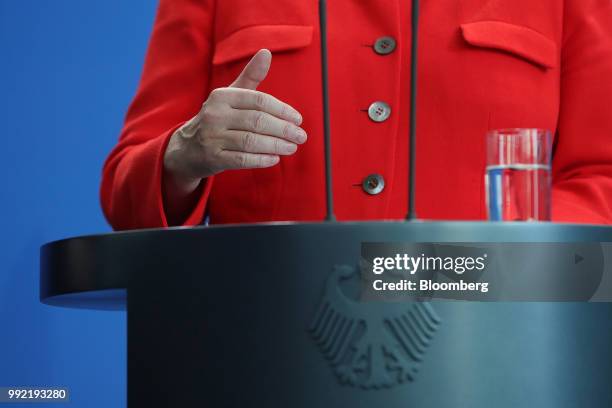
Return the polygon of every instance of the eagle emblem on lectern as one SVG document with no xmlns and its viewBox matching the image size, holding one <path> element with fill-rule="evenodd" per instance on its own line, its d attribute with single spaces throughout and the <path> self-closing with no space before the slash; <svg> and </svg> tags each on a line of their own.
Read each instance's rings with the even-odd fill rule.
<svg viewBox="0 0 612 408">
<path fill-rule="evenodd" d="M 350 298 L 342 291 L 341 283 L 358 273 L 358 269 L 347 265 L 336 266 L 327 281 L 324 295 L 311 323 L 309 330 L 320 349 L 324 353 L 341 384 L 368 389 L 388 388 L 403 383 L 414 380 L 425 352 L 441 320 L 431 305 L 425 302 L 408 302 L 396 303 L 371 302 L 363 303 Z"/>
</svg>

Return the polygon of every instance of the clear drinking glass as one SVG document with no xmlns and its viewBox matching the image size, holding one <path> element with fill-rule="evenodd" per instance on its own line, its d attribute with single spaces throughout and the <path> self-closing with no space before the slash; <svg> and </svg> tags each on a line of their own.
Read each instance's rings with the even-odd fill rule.
<svg viewBox="0 0 612 408">
<path fill-rule="evenodd" d="M 485 182 L 488 217 L 490 221 L 550 221 L 551 213 L 551 164 L 552 136 L 550 131 L 539 129 L 526 129 L 516 128 L 490 131 L 487 135 L 487 162 Z"/>
</svg>

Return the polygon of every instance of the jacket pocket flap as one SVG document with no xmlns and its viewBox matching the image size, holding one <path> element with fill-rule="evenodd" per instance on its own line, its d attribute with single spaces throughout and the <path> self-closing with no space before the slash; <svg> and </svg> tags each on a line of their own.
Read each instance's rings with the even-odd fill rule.
<svg viewBox="0 0 612 408">
<path fill-rule="evenodd" d="M 284 51 L 306 47 L 312 42 L 313 32 L 313 26 L 291 25 L 257 25 L 243 28 L 231 34 L 216 44 L 213 60 L 213 64 L 218 65 L 243 58 L 250 57 L 262 48 L 266 48 L 273 52 Z"/>
<path fill-rule="evenodd" d="M 512 53 L 541 66 L 547 68 L 556 68 L 558 59 L 556 43 L 542 34 L 530 28 L 498 21 L 482 21 L 470 23 L 462 24 L 461 29 L 463 37 L 469 44 L 480 47 L 496 49 Z"/>
</svg>

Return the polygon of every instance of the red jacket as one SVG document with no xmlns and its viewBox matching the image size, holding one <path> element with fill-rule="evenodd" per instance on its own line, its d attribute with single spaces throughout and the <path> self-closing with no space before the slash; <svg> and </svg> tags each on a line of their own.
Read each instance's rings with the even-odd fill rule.
<svg viewBox="0 0 612 408">
<path fill-rule="evenodd" d="M 418 113 L 417 212 L 424 219 L 478 220 L 486 217 L 484 181 L 485 153 L 484 136 L 488 129 L 516 127 L 548 128 L 556 132 L 553 165 L 553 220 L 608 223 L 612 220 L 612 6 L 611 0 L 423 0 L 421 10 Z M 291 104 L 302 113 L 309 140 L 294 156 L 282 158 L 280 165 L 267 169 L 228 171 L 206 180 L 201 199 L 184 224 L 200 224 L 206 209 L 212 223 L 237 223 L 280 220 L 322 220 L 325 212 L 320 55 L 317 0 L 161 0 L 137 96 L 129 108 L 121 138 L 105 164 L 101 190 L 102 203 L 107 219 L 117 229 L 167 226 L 162 197 L 162 154 L 173 130 L 196 114 L 212 89 L 229 85 L 256 51 L 266 47 L 274 53 L 271 72 L 259 89 Z M 403 219 L 407 206 L 407 152 L 410 45 L 410 1 L 391 0 L 336 0 L 328 1 L 331 117 L 335 211 L 338 220 Z M 362 190 L 362 179 L 375 172 L 385 177 L 385 189 L 378 195 L 369 195 Z M 366 109 L 376 100 L 389 103 L 391 116 L 384 122 L 372 122 Z M 395 38 L 398 47 L 386 56 L 376 53 L 373 46 L 383 35 Z"/>
</svg>

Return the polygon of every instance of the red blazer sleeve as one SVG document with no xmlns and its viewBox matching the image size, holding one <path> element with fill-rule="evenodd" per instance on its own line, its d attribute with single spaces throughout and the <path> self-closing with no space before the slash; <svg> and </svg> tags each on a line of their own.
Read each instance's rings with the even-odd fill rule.
<svg viewBox="0 0 612 408">
<path fill-rule="evenodd" d="M 565 0 L 566 6 L 561 61 L 561 103 L 557 142 L 553 162 L 553 220 L 566 221 L 608 224 L 612 222 L 612 3 L 608 0 Z"/>
<path fill-rule="evenodd" d="M 148 49 L 141 81 L 135 97 L 128 110 L 119 142 L 106 160 L 103 171 L 100 196 L 103 210 L 107 219 L 115 229 L 127 229 L 168 226 L 164 210 L 162 193 L 163 155 L 170 137 L 174 130 L 197 113 L 205 99 L 207 90 L 211 57 L 214 0 L 161 0 Z M 206 180 L 199 201 L 184 225 L 200 224 L 213 178 Z"/>
</svg>

